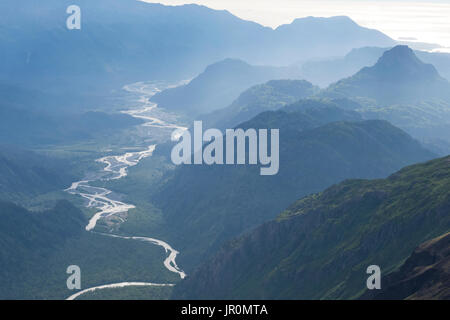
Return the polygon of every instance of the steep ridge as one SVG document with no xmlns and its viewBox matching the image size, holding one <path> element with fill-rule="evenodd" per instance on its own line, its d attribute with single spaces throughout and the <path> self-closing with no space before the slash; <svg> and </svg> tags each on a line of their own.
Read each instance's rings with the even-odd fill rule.
<svg viewBox="0 0 450 320">
<path fill-rule="evenodd" d="M 385 51 L 389 50 L 392 48 L 372 47 L 364 47 L 351 50 L 349 53 L 342 57 L 327 59 L 311 60 L 299 65 L 302 78 L 322 87 L 325 87 L 342 79 L 352 76 L 360 70 L 365 67 L 373 66 Z M 415 50 L 414 52 L 418 58 L 424 62 L 435 66 L 441 75 L 448 80 L 450 80 L 450 53 L 433 52 L 419 51 Z"/>
<path fill-rule="evenodd" d="M 225 241 L 276 216 L 278 212 L 300 197 L 323 189 L 347 178 L 375 178 L 384 177 L 406 165 L 434 158 L 432 153 L 422 148 L 419 143 L 399 129 L 384 121 L 362 121 L 357 113 L 340 109 L 334 104 L 326 101 L 308 100 L 286 107 L 285 111 L 271 111 L 262 113 L 238 127 L 243 128 L 280 128 L 280 170 L 275 176 L 259 176 L 259 166 L 235 165 L 193 166 L 183 165 L 167 176 L 159 191 L 152 195 L 151 200 L 162 209 L 170 226 L 171 240 L 181 252 L 180 261 L 188 270 L 216 249 Z"/>
<path fill-rule="evenodd" d="M 361 297 L 364 299 L 424 299 L 429 300 L 433 299 L 450 300 L 450 233 L 445 234 L 430 240 L 418 246 L 397 272 L 392 273 L 383 279 L 383 284 L 381 290 L 369 291 Z"/>
<path fill-rule="evenodd" d="M 450 154 L 450 83 L 441 77 L 433 65 L 426 64 L 419 60 L 412 50 L 405 46 L 398 46 L 385 52 L 375 65 L 371 67 L 365 67 L 353 76 L 336 82 L 320 93 L 321 96 L 337 98 L 342 97 L 348 98 L 358 101 L 359 105 L 352 109 L 357 111 L 366 119 L 384 119 L 401 128 L 425 144 L 432 150 L 441 155 Z"/>
<path fill-rule="evenodd" d="M 300 199 L 281 214 L 276 221 L 268 222 L 242 237 L 228 243 L 216 256 L 205 263 L 189 278 L 176 288 L 174 298 L 267 299 L 339 299 L 356 298 L 366 291 L 366 267 L 374 264 L 381 267 L 383 275 L 399 267 L 415 248 L 421 243 L 450 230 L 450 219 L 448 212 L 450 205 L 450 156 L 407 167 L 385 179 L 377 180 L 347 180 L 320 193 Z M 405 277 L 419 275 L 431 262 L 427 260 L 424 266 L 407 275 L 401 272 L 400 281 Z M 429 244 L 415 253 L 431 250 Z M 410 263 L 417 259 L 412 258 L 403 269 L 413 267 Z M 388 280 L 382 280 L 382 286 L 389 288 Z M 445 260 L 446 250 L 440 256 Z M 399 283 L 394 278 L 392 284 Z"/>
<path fill-rule="evenodd" d="M 441 77 L 433 65 L 426 64 L 419 60 L 411 49 L 406 46 L 397 46 L 392 49 L 385 52 L 375 65 L 370 67 L 365 67 L 353 76 L 339 81 L 328 88 L 325 93 L 331 96 L 360 97 L 370 98 L 383 105 L 387 104 L 420 102 L 425 100 L 442 99 L 446 101 L 450 101 L 450 85 L 448 81 Z"/>
</svg>

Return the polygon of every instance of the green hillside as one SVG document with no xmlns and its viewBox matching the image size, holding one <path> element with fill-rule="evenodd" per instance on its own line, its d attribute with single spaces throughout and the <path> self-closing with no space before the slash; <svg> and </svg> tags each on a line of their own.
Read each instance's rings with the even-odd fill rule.
<svg viewBox="0 0 450 320">
<path fill-rule="evenodd" d="M 181 252 L 180 261 L 188 270 L 217 249 L 227 240 L 265 221 L 275 218 L 279 212 L 300 197 L 316 192 L 348 178 L 378 178 L 385 177 L 406 165 L 430 159 L 435 156 L 404 132 L 385 121 L 361 121 L 357 113 L 337 108 L 335 104 L 322 101 L 311 100 L 300 102 L 286 107 L 285 111 L 271 111 L 263 113 L 238 127 L 247 128 L 280 128 L 280 170 L 275 176 L 260 176 L 259 166 L 239 165 L 205 166 L 182 165 L 163 179 L 160 189 L 151 195 L 151 201 L 162 210 L 168 226 L 171 241 Z"/>
<path fill-rule="evenodd" d="M 383 276 L 399 267 L 419 244 L 450 230 L 450 156 L 424 163 L 407 167 L 385 179 L 375 180 L 347 180 L 324 191 L 298 200 L 280 215 L 277 220 L 265 224 L 248 234 L 229 243 L 212 259 L 203 265 L 188 279 L 176 288 L 175 297 L 181 298 L 298 299 L 337 299 L 356 298 L 365 291 L 367 278 L 366 269 L 370 264 L 380 265 Z"/>
<path fill-rule="evenodd" d="M 256 85 L 242 92 L 236 100 L 235 100 L 227 107 L 205 115 L 200 117 L 206 127 L 213 127 L 223 129 L 232 128 L 241 123 L 249 120 L 253 117 L 262 112 L 276 110 L 302 99 L 312 96 L 318 92 L 319 88 L 304 80 L 271 80 L 266 83 Z"/>
</svg>

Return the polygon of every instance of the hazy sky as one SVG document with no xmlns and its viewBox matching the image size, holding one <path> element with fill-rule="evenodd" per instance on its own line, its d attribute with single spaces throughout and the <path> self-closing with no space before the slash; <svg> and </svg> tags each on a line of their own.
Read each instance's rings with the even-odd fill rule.
<svg viewBox="0 0 450 320">
<path fill-rule="evenodd" d="M 143 0 L 149 2 L 157 2 L 168 5 L 178 5 L 188 3 L 197 3 L 216 9 L 225 9 L 243 19 L 254 21 L 266 26 L 275 27 L 281 24 L 289 23 L 296 18 L 308 16 L 319 16 L 324 17 L 340 15 L 349 16 L 359 24 L 368 27 L 378 29 L 395 39 L 406 38 L 413 38 L 423 42 L 437 43 L 450 49 L 450 0 L 335 0 L 186 0 L 163 0 L 157 1 Z"/>
</svg>

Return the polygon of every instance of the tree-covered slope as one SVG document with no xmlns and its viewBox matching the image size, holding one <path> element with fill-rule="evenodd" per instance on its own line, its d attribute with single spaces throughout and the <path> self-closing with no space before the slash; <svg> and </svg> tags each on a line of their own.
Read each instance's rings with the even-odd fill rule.
<svg viewBox="0 0 450 320">
<path fill-rule="evenodd" d="M 72 143 L 112 134 L 116 131 L 128 128 L 142 123 L 142 120 L 134 118 L 129 115 L 111 112 L 109 107 L 102 109 L 98 107 L 99 101 L 95 97 L 79 95 L 76 91 L 68 95 L 48 93 L 38 90 L 33 90 L 14 85 L 6 85 L 0 82 L 0 144 L 11 144 L 29 147 L 40 145 L 60 143 Z M 106 103 L 103 99 L 102 103 Z"/>
<path fill-rule="evenodd" d="M 18 108 L 6 106 L 0 104 L 0 144 L 4 144 L 8 143 L 28 147 L 40 146 L 45 145 L 71 143 L 90 140 L 110 135 L 120 130 L 126 129 L 144 122 L 125 114 L 98 112 L 92 112 L 61 114 L 50 114 L 46 112 L 32 110 L 31 105 L 24 108 Z"/>
<path fill-rule="evenodd" d="M 207 113 L 224 108 L 230 104 L 238 97 L 240 93 L 252 86 L 272 79 L 293 78 L 297 78 L 296 70 L 282 67 L 252 66 L 243 61 L 234 59 L 227 59 L 208 66 L 202 73 L 185 85 L 167 89 L 153 96 L 151 100 L 157 103 L 161 107 L 169 110 L 181 112 L 191 117 L 203 113 Z"/>
<path fill-rule="evenodd" d="M 322 87 L 326 87 L 344 78 L 347 78 L 353 75 L 363 68 L 374 65 L 377 61 L 387 49 L 378 47 L 364 47 L 354 49 L 343 57 L 321 60 L 314 60 L 303 63 L 300 68 L 301 76 L 305 79 L 313 83 Z"/>
<path fill-rule="evenodd" d="M 259 166 L 237 165 L 219 165 L 207 166 L 183 165 L 167 176 L 159 191 L 152 195 L 152 199 L 162 210 L 168 226 L 171 240 L 182 253 L 180 258 L 184 266 L 190 268 L 216 249 L 226 240 L 267 220 L 274 218 L 278 212 L 300 197 L 323 189 L 347 178 L 371 178 L 384 177 L 406 165 L 433 158 L 433 154 L 421 147 L 419 143 L 399 129 L 384 121 L 361 121 L 357 113 L 340 109 L 333 104 L 320 101 L 310 100 L 287 106 L 285 111 L 264 112 L 238 127 L 247 128 L 280 128 L 280 166 L 278 174 L 271 176 L 260 176 Z"/>
<path fill-rule="evenodd" d="M 26 198 L 57 190 L 61 190 L 69 185 L 74 178 L 67 170 L 68 164 L 64 161 L 37 154 L 31 151 L 10 146 L 0 145 L 0 200 L 5 200 L 24 201 Z"/>
<path fill-rule="evenodd" d="M 373 66 L 384 53 L 392 48 L 372 47 L 353 48 L 349 53 L 342 57 L 327 59 L 311 60 L 300 65 L 300 72 L 302 78 L 320 86 L 325 87 L 342 79 L 350 77 L 363 68 Z M 430 52 L 414 50 L 414 52 L 419 59 L 426 63 L 433 65 L 444 78 L 450 80 L 450 53 Z"/>
<path fill-rule="evenodd" d="M 141 281 L 157 283 L 170 283 L 178 281 L 180 277 L 166 269 L 162 263 L 166 257 L 166 253 L 162 248 L 142 242 L 110 237 L 85 231 L 87 220 L 83 213 L 67 201 L 58 201 L 53 208 L 40 212 L 30 211 L 9 202 L 0 202 L 0 299 L 64 299 L 75 293 L 67 288 L 66 281 L 69 276 L 66 272 L 67 267 L 71 265 L 78 265 L 81 270 L 81 289 L 112 283 L 117 283 L 127 281 Z M 115 297 L 139 297 L 139 291 L 121 294 Z"/>
<path fill-rule="evenodd" d="M 319 88 L 304 80 L 271 80 L 266 83 L 256 85 L 242 92 L 237 99 L 233 101 L 230 105 L 224 108 L 205 115 L 200 117 L 206 127 L 211 127 L 223 129 L 232 128 L 241 123 L 249 120 L 258 114 L 265 111 L 271 111 L 276 110 L 302 99 L 312 96 L 318 92 Z"/>
<path fill-rule="evenodd" d="M 333 299 L 356 298 L 366 291 L 366 268 L 371 265 L 379 265 L 383 276 L 399 267 L 418 245 L 450 230 L 450 156 L 407 167 L 385 179 L 373 180 L 347 180 L 322 192 L 300 199 L 283 212 L 276 221 L 268 222 L 242 237 L 228 243 L 215 257 L 204 264 L 184 282 L 177 286 L 174 297 L 179 298 L 297 299 Z M 391 284 L 382 280 L 382 285 L 387 287 Z"/>
</svg>

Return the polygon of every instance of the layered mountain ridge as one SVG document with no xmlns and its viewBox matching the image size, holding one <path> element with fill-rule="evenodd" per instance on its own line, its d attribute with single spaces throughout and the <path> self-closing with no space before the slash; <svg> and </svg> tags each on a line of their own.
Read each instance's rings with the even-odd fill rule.
<svg viewBox="0 0 450 320">
<path fill-rule="evenodd" d="M 415 103 L 428 100 L 428 101 L 441 99 L 448 102 L 450 101 L 450 83 L 439 75 L 435 67 L 430 64 L 426 64 L 419 60 L 411 49 L 406 46 L 397 46 L 392 49 L 385 52 L 375 65 L 370 67 L 365 67 L 358 72 L 353 76 L 339 81 L 328 88 L 325 93 L 334 96 L 342 96 L 358 98 L 369 98 L 382 105 L 401 103 Z"/>
<path fill-rule="evenodd" d="M 237 127 L 242 128 L 280 128 L 280 170 L 276 176 L 259 176 L 259 166 L 240 165 L 202 166 L 182 165 L 164 179 L 159 191 L 150 198 L 164 213 L 165 219 L 171 227 L 169 231 L 171 240 L 179 247 L 181 252 L 180 259 L 187 268 L 191 268 L 219 247 L 225 241 L 265 221 L 274 218 L 276 214 L 297 198 L 320 190 L 348 178 L 379 178 L 384 177 L 406 165 L 430 159 L 435 156 L 404 132 L 385 121 L 376 120 L 362 121 L 358 113 L 340 108 L 338 103 L 347 104 L 346 100 L 332 102 L 312 99 L 285 106 L 282 110 L 264 112 Z"/>
<path fill-rule="evenodd" d="M 383 276 L 397 269 L 420 243 L 449 231 L 450 227 L 448 212 L 450 205 L 450 158 L 447 157 L 407 167 L 385 179 L 375 180 L 347 180 L 322 192 L 300 199 L 283 212 L 276 221 L 266 223 L 245 235 L 230 242 L 213 258 L 206 262 L 184 282 L 177 286 L 174 298 L 202 299 L 207 297 L 211 299 L 346 299 L 359 297 L 366 291 L 366 267 L 374 264 L 380 266 Z M 383 277 L 383 286 L 388 288 L 399 281 Z M 402 273 L 404 277 L 414 277 L 414 273 Z"/>
</svg>

